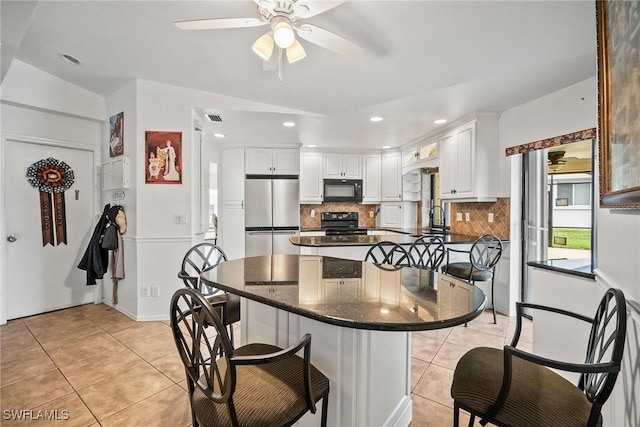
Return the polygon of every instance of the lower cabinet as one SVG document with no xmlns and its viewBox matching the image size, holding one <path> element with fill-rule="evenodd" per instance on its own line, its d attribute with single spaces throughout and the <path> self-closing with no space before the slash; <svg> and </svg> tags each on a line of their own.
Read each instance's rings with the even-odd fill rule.
<svg viewBox="0 0 640 427">
<path fill-rule="evenodd" d="M 343 301 L 348 300 L 354 300 L 359 299 L 361 287 L 361 279 L 354 278 L 356 279 L 324 279 L 323 283 L 325 291 L 325 297 L 327 301 L 332 301 L 339 300 Z"/>
</svg>

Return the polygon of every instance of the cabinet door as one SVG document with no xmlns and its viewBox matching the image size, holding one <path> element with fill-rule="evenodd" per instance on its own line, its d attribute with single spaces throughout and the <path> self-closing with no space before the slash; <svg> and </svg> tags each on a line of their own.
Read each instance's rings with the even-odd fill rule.
<svg viewBox="0 0 640 427">
<path fill-rule="evenodd" d="M 222 207 L 222 215 L 219 220 L 220 240 L 220 244 L 229 259 L 237 259 L 245 257 L 245 236 L 244 213 L 244 205 L 227 205 Z"/>
<path fill-rule="evenodd" d="M 339 154 L 325 154 L 324 159 L 324 178 L 335 179 L 342 178 L 342 156 Z"/>
<path fill-rule="evenodd" d="M 344 154 L 342 157 L 342 178 L 349 179 L 362 179 L 362 156 L 358 154 Z"/>
<path fill-rule="evenodd" d="M 299 175 L 300 171 L 300 154 L 298 149 L 274 149 L 272 152 L 272 173 L 280 175 Z"/>
<path fill-rule="evenodd" d="M 403 219 L 402 210 L 402 204 L 398 202 L 399 203 L 381 203 L 380 210 L 381 208 L 381 222 L 380 226 L 385 227 L 402 228 L 403 224 L 402 219 Z"/>
<path fill-rule="evenodd" d="M 355 300 L 359 299 L 361 283 L 361 279 L 342 279 L 341 290 L 341 296 L 343 300 Z"/>
<path fill-rule="evenodd" d="M 378 155 L 365 155 L 363 158 L 364 167 L 363 192 L 363 203 L 372 202 L 379 202 L 381 199 L 381 157 Z"/>
<path fill-rule="evenodd" d="M 474 159 L 474 140 L 473 127 L 468 127 L 458 131 L 456 136 L 457 162 L 457 171 L 455 187 L 455 195 L 457 198 L 470 197 L 474 196 L 474 188 L 473 184 L 474 170 L 473 157 Z"/>
<path fill-rule="evenodd" d="M 341 279 L 326 279 L 322 280 L 325 293 L 325 297 L 327 301 L 334 301 L 340 299 L 340 295 Z"/>
<path fill-rule="evenodd" d="M 456 137 L 453 133 L 440 139 L 441 150 L 440 167 L 439 171 L 440 181 L 440 191 L 442 199 L 450 199 L 454 197 L 455 179 L 458 167 L 457 159 Z"/>
<path fill-rule="evenodd" d="M 220 176 L 220 184 L 222 205 L 235 205 L 240 206 L 244 201 L 244 185 L 245 175 L 244 166 L 245 162 L 244 149 L 231 149 L 227 150 L 223 150 L 221 155 Z"/>
<path fill-rule="evenodd" d="M 245 171 L 246 174 L 257 174 L 264 175 L 273 173 L 272 158 L 272 150 L 269 149 L 246 148 Z"/>
<path fill-rule="evenodd" d="M 381 159 L 382 164 L 381 171 L 381 188 L 382 194 L 381 201 L 399 201 L 402 197 L 401 174 L 400 157 L 400 153 L 395 153 L 388 155 L 383 155 Z"/>
<path fill-rule="evenodd" d="M 322 161 L 323 161 L 321 153 L 302 153 L 300 161 L 301 165 L 299 178 L 300 190 L 300 203 L 322 203 L 322 191 L 323 187 L 322 170 Z"/>
<path fill-rule="evenodd" d="M 403 152 L 402 155 L 402 166 L 409 166 L 416 163 L 418 160 L 418 152 L 416 148 L 417 147 L 411 147 L 410 149 Z"/>
<path fill-rule="evenodd" d="M 315 303 L 320 301 L 324 298 L 321 291 L 322 271 L 322 258 L 315 256 L 300 256 L 299 263 L 299 303 Z"/>
</svg>

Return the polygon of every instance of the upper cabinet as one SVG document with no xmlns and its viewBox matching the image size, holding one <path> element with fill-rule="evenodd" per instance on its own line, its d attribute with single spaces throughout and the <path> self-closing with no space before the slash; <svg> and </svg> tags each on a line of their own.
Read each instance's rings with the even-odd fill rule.
<svg viewBox="0 0 640 427">
<path fill-rule="evenodd" d="M 402 200 L 402 189 L 401 166 L 401 153 L 397 152 L 383 154 L 381 158 L 381 201 L 398 201 Z"/>
<path fill-rule="evenodd" d="M 438 148 L 439 144 L 437 139 L 428 139 L 430 140 L 423 141 L 409 147 L 402 152 L 402 164 L 403 170 L 410 170 L 421 167 L 429 167 L 429 161 L 434 160 L 438 158 Z"/>
<path fill-rule="evenodd" d="M 249 175 L 299 175 L 300 171 L 300 153 L 298 149 L 279 149 L 247 148 L 245 156 L 245 173 Z"/>
<path fill-rule="evenodd" d="M 486 119 L 477 119 L 456 128 L 441 138 L 439 142 L 441 149 L 439 174 L 440 172 L 440 196 L 442 200 L 467 201 L 495 201 L 498 194 L 498 166 L 499 152 L 497 119 L 493 118 Z"/>
<path fill-rule="evenodd" d="M 321 153 L 309 152 L 302 152 L 300 155 L 300 165 L 301 165 L 299 178 L 300 190 L 300 203 L 317 204 L 322 203 L 323 199 L 323 177 L 322 173 L 323 169 L 323 157 Z"/>
<path fill-rule="evenodd" d="M 362 179 L 363 176 L 362 171 L 362 160 L 363 158 L 361 154 L 325 154 L 324 171 L 324 178 L 333 179 Z"/>
<path fill-rule="evenodd" d="M 364 170 L 363 172 L 364 176 L 363 181 L 363 203 L 379 203 L 381 199 L 381 156 L 378 154 L 365 154 L 363 157 Z"/>
</svg>

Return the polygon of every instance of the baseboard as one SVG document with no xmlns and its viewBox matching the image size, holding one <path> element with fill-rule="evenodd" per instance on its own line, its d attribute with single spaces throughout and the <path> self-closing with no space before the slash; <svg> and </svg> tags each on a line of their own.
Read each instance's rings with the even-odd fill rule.
<svg viewBox="0 0 640 427">
<path fill-rule="evenodd" d="M 383 426 L 387 427 L 406 427 L 410 425 L 412 418 L 412 402 L 410 396 L 404 396 L 398 404 L 392 413 Z"/>
</svg>

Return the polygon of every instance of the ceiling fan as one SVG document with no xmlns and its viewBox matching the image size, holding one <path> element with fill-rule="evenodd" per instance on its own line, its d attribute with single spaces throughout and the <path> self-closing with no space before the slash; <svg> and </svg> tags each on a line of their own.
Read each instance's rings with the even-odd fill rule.
<svg viewBox="0 0 640 427">
<path fill-rule="evenodd" d="M 174 23 L 178 28 L 186 30 L 222 29 L 264 26 L 269 25 L 271 30 L 258 38 L 252 46 L 253 51 L 265 61 L 269 61 L 275 47 L 279 48 L 280 64 L 282 56 L 282 50 L 286 52 L 288 62 L 293 63 L 306 57 L 306 52 L 295 36 L 332 51 L 343 54 L 355 53 L 360 50 L 359 46 L 332 32 L 302 21 L 332 9 L 342 4 L 346 0 L 338 1 L 316 0 L 253 0 L 257 5 L 259 18 L 222 18 L 181 21 Z"/>
</svg>

